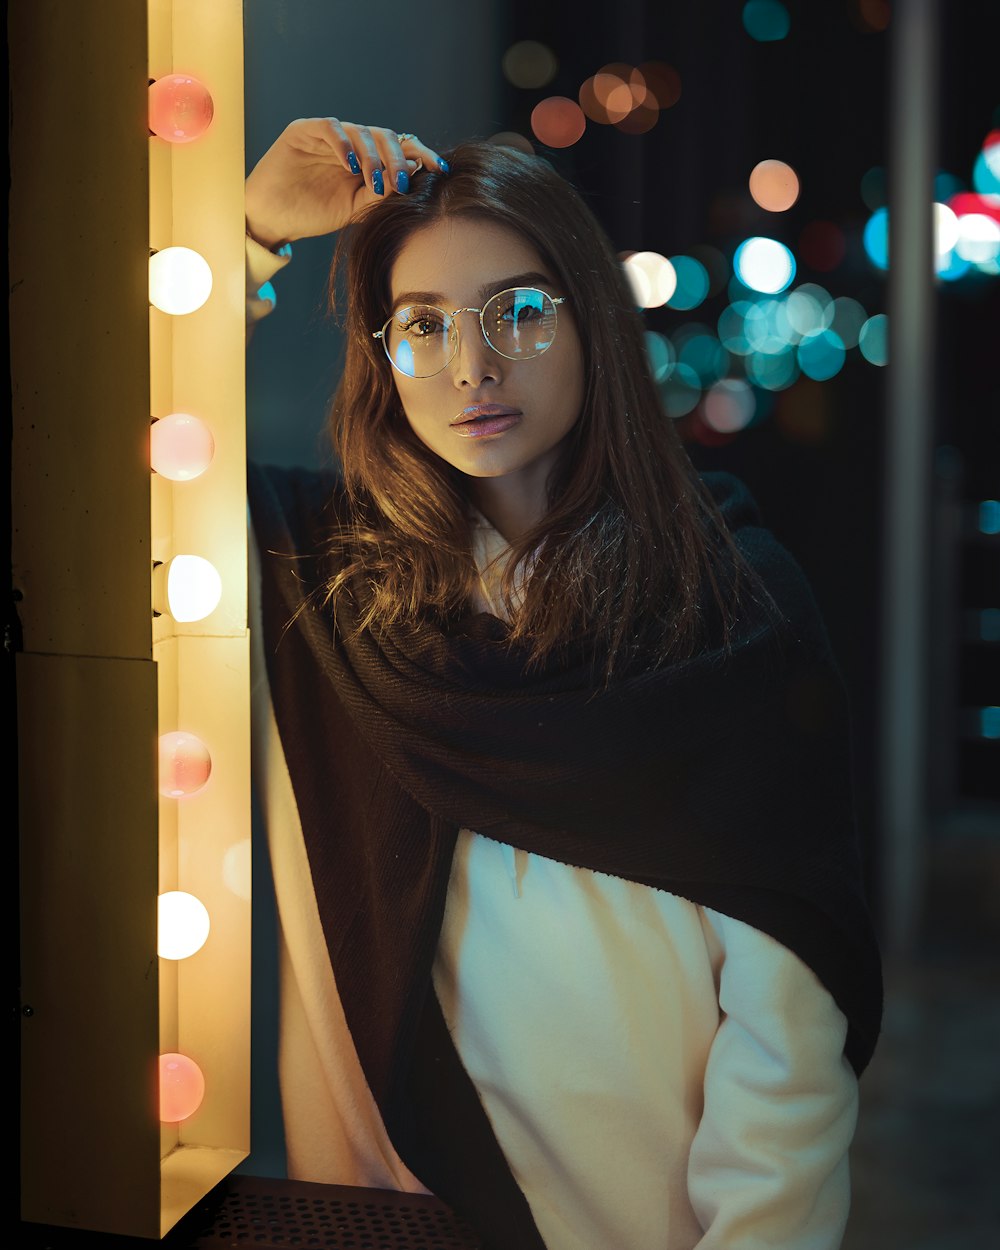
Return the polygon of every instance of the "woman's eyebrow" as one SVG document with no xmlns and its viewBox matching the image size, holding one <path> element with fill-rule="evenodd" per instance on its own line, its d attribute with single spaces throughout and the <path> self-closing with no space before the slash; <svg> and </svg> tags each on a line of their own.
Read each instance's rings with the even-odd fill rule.
<svg viewBox="0 0 1000 1250">
<path fill-rule="evenodd" d="M 539 271 L 531 271 L 500 278 L 485 284 L 479 288 L 478 295 L 479 301 L 484 301 L 497 292 L 513 287 L 524 286 L 537 286 L 552 287 L 556 285 L 550 276 Z M 392 303 L 395 308 L 411 304 L 428 304 L 443 308 L 447 297 L 441 292 L 415 290 L 403 292 L 394 297 Z"/>
</svg>

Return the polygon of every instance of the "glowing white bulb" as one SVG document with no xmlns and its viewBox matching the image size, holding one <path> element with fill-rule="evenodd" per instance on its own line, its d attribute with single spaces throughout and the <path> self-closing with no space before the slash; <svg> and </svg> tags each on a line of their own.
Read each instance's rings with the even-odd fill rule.
<svg viewBox="0 0 1000 1250">
<path fill-rule="evenodd" d="M 159 791 L 163 796 L 173 798 L 185 798 L 197 793 L 205 786 L 211 773 L 212 765 L 211 755 L 206 745 L 197 735 L 183 731 L 173 731 L 161 735 L 158 742 L 158 759 Z"/>
<path fill-rule="evenodd" d="M 212 272 L 206 260 L 197 252 L 186 247 L 174 246 L 155 252 L 149 260 L 149 300 L 155 307 L 168 314 L 183 315 L 197 310 L 207 301 L 212 289 Z"/>
<path fill-rule="evenodd" d="M 213 435 L 205 422 L 192 415 L 177 412 L 154 421 L 150 433 L 150 466 L 158 473 L 172 481 L 191 481 L 205 471 L 214 457 L 215 445 Z"/>
<path fill-rule="evenodd" d="M 159 1063 L 160 1121 L 166 1123 L 177 1123 L 190 1117 L 200 1107 L 205 1091 L 205 1079 L 197 1063 L 183 1054 L 173 1052 L 160 1055 Z"/>
<path fill-rule="evenodd" d="M 201 620 L 215 610 L 221 600 L 222 590 L 221 578 L 214 566 L 207 560 L 197 555 L 179 554 L 166 563 L 157 565 L 153 571 L 153 605 L 155 611 L 169 614 L 177 622 L 189 622 Z"/>
<path fill-rule="evenodd" d="M 201 949 L 207 939 L 210 929 L 209 913 L 202 902 L 191 894 L 181 891 L 169 891 L 160 895 L 158 901 L 158 955 L 162 958 L 176 960 L 187 958 Z"/>
</svg>

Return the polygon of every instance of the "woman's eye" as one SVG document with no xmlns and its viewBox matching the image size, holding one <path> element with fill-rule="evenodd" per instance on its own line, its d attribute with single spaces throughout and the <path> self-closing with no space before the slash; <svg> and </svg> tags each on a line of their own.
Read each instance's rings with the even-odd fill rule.
<svg viewBox="0 0 1000 1250">
<path fill-rule="evenodd" d="M 443 332 L 444 327 L 441 319 L 424 316 L 418 316 L 405 321 L 401 328 L 405 333 L 414 337 L 428 337 Z"/>
</svg>

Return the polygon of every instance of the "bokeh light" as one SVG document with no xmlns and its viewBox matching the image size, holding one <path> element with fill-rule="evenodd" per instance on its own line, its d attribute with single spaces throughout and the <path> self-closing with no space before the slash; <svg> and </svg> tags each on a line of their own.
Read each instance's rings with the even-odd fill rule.
<svg viewBox="0 0 1000 1250">
<path fill-rule="evenodd" d="M 654 331 L 645 331 L 644 338 L 646 353 L 651 375 L 656 383 L 661 383 L 667 379 L 674 365 L 676 358 L 672 343 L 663 335 Z"/>
<path fill-rule="evenodd" d="M 771 355 L 784 353 L 790 350 L 799 337 L 788 318 L 788 302 L 781 299 L 761 299 L 751 304 L 745 315 L 744 330 L 750 349 L 754 352 Z"/>
<path fill-rule="evenodd" d="M 729 305 L 720 316 L 717 323 L 719 337 L 722 344 L 729 352 L 738 355 L 747 355 L 753 349 L 746 335 L 746 317 L 754 305 L 748 301 L 742 300 Z"/>
<path fill-rule="evenodd" d="M 880 366 L 886 365 L 888 361 L 888 317 L 884 314 L 878 314 L 868 319 L 861 328 L 858 345 L 860 352 L 870 363 Z"/>
<path fill-rule="evenodd" d="M 677 275 L 670 261 L 657 252 L 633 252 L 624 258 L 623 267 L 637 306 L 644 308 L 660 307 L 670 299 L 677 285 Z"/>
<path fill-rule="evenodd" d="M 756 236 L 743 241 L 737 249 L 734 258 L 734 268 L 742 283 L 753 290 L 765 293 L 778 293 L 787 288 L 795 276 L 795 260 L 790 250 L 778 240 Z"/>
<path fill-rule="evenodd" d="M 496 146 L 506 146 L 530 155 L 534 154 L 534 146 L 526 136 L 514 131 L 500 131 L 489 137 L 488 142 Z"/>
<path fill-rule="evenodd" d="M 648 90 L 654 98 L 656 106 L 660 111 L 669 108 L 677 103 L 681 95 L 681 78 L 676 69 L 667 63 L 660 61 L 648 61 L 640 64 L 630 77 L 639 74 Z"/>
<path fill-rule="evenodd" d="M 769 42 L 783 39 L 788 34 L 790 27 L 790 16 L 785 6 L 777 0 L 750 0 L 743 6 L 742 17 L 744 28 L 751 37 L 760 42 Z"/>
<path fill-rule="evenodd" d="M 158 787 L 161 795 L 171 798 L 186 798 L 197 794 L 208 782 L 212 768 L 211 755 L 204 741 L 195 734 L 183 731 L 171 731 L 160 736 L 158 742 Z"/>
<path fill-rule="evenodd" d="M 981 533 L 991 535 L 1000 534 L 1000 501 L 992 499 L 980 500 L 977 510 L 977 527 Z"/>
<path fill-rule="evenodd" d="M 689 367 L 697 377 L 701 388 L 710 386 L 725 376 L 729 369 L 729 355 L 723 345 L 708 328 L 699 326 L 695 332 L 677 336 L 675 343 L 679 365 Z"/>
<path fill-rule="evenodd" d="M 991 217 L 978 213 L 967 213 L 958 218 L 958 237 L 955 244 L 955 250 L 961 258 L 973 264 L 980 265 L 996 259 L 1000 256 L 1000 223 Z"/>
<path fill-rule="evenodd" d="M 743 379 L 725 378 L 714 383 L 706 393 L 703 406 L 703 415 L 705 422 L 717 431 L 729 433 L 744 429 L 751 423 L 756 409 L 756 400 L 753 390 Z"/>
<path fill-rule="evenodd" d="M 974 190 L 983 195 L 1000 195 L 1000 131 L 993 131 L 987 136 L 974 164 L 972 176 Z"/>
<path fill-rule="evenodd" d="M 797 362 L 803 374 L 818 381 L 824 381 L 836 375 L 843 366 L 846 354 L 843 342 L 832 330 L 822 330 L 802 338 L 797 348 Z"/>
<path fill-rule="evenodd" d="M 867 319 L 867 313 L 859 302 L 850 297 L 838 297 L 832 302 L 833 316 L 830 327 L 839 337 L 846 348 L 857 347 L 861 328 Z"/>
<path fill-rule="evenodd" d="M 785 162 L 774 159 L 768 159 L 758 163 L 751 172 L 749 179 L 749 188 L 751 196 L 760 207 L 771 212 L 782 212 L 790 208 L 797 201 L 800 191 L 799 178 L 794 170 Z"/>
<path fill-rule="evenodd" d="M 150 430 L 150 463 L 154 471 L 172 481 L 189 481 L 201 475 L 211 463 L 215 452 L 214 438 L 207 424 L 195 415 L 177 412 L 154 421 Z"/>
<path fill-rule="evenodd" d="M 857 14 L 862 30 L 873 33 L 879 33 L 887 29 L 890 19 L 890 8 L 888 0 L 857 0 Z"/>
<path fill-rule="evenodd" d="M 961 192 L 948 200 L 949 207 L 960 217 L 969 214 L 981 214 L 992 218 L 1000 224 L 1000 196 L 987 196 L 974 192 Z"/>
<path fill-rule="evenodd" d="M 865 225 L 863 233 L 863 245 L 868 258 L 877 269 L 886 270 L 889 264 L 889 210 L 883 207 L 876 210 Z"/>
<path fill-rule="evenodd" d="M 809 267 L 820 272 L 831 272 L 842 262 L 846 253 L 846 242 L 843 230 L 835 223 L 828 221 L 814 221 L 804 227 L 799 237 L 798 250 L 801 260 Z"/>
<path fill-rule="evenodd" d="M 670 417 L 675 419 L 689 413 L 697 406 L 702 394 L 699 377 L 690 366 L 678 362 L 672 370 L 661 391 L 665 410 Z"/>
<path fill-rule="evenodd" d="M 546 44 L 533 40 L 522 40 L 511 45 L 504 54 L 502 60 L 502 69 L 505 76 L 514 86 L 526 89 L 539 88 L 549 83 L 554 77 L 558 68 L 558 62 L 554 53 Z"/>
<path fill-rule="evenodd" d="M 222 864 L 222 880 L 233 895 L 248 902 L 251 900 L 252 884 L 252 842 L 247 838 L 234 843 L 224 854 Z"/>
<path fill-rule="evenodd" d="M 888 205 L 888 194 L 887 173 L 884 167 L 878 166 L 870 168 L 863 176 L 860 185 L 861 198 L 869 209 L 873 212 Z"/>
<path fill-rule="evenodd" d="M 770 354 L 753 352 L 745 358 L 745 367 L 748 379 L 765 390 L 780 391 L 789 387 L 799 378 L 799 369 L 794 350 L 789 350 L 778 354 Z"/>
<path fill-rule="evenodd" d="M 149 87 L 149 128 L 152 133 L 172 143 L 189 143 L 199 138 L 208 130 L 214 115 L 214 103 L 208 88 L 198 79 L 186 74 L 170 74 L 154 81 Z"/>
<path fill-rule="evenodd" d="M 788 321 L 796 335 L 803 336 L 819 332 L 831 326 L 834 314 L 832 297 L 823 286 L 813 283 L 803 283 L 787 296 L 786 306 Z"/>
<path fill-rule="evenodd" d="M 675 289 L 666 302 L 670 307 L 681 310 L 690 310 L 699 306 L 708 295 L 710 286 L 709 276 L 705 267 L 697 260 L 690 256 L 672 256 L 669 262 L 675 271 Z"/>
<path fill-rule="evenodd" d="M 192 894 L 182 891 L 168 891 L 158 896 L 158 937 L 157 950 L 160 958 L 179 960 L 189 957 L 201 949 L 209 936 L 210 928 L 209 914 L 203 903 Z"/>
<path fill-rule="evenodd" d="M 566 148 L 577 142 L 582 136 L 586 127 L 586 119 L 579 105 L 569 98 L 560 96 L 550 96 L 536 105 L 531 114 L 531 129 L 540 142 L 552 148 Z"/>
<path fill-rule="evenodd" d="M 936 255 L 945 256 L 954 248 L 959 236 L 958 218 L 952 209 L 945 204 L 935 202 L 933 206 L 933 223 L 934 245 Z"/>
<path fill-rule="evenodd" d="M 177 1123 L 186 1119 L 195 1113 L 203 1101 L 205 1090 L 205 1080 L 200 1068 L 190 1057 L 172 1051 L 159 1057 L 159 1116 L 162 1123 Z"/>
</svg>

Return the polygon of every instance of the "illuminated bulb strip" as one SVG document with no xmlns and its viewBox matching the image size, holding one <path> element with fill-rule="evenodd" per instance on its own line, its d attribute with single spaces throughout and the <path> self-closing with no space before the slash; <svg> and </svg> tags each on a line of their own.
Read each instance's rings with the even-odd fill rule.
<svg viewBox="0 0 1000 1250">
<path fill-rule="evenodd" d="M 196 1112 L 203 1101 L 205 1090 L 205 1079 L 198 1064 L 187 1056 L 174 1051 L 159 1056 L 159 1116 L 162 1123 L 178 1123 L 188 1118 Z"/>
<path fill-rule="evenodd" d="M 211 614 L 219 604 L 222 594 L 221 577 L 211 562 L 197 555 L 179 554 L 166 563 L 153 566 L 153 611 L 159 614 L 169 614 L 175 621 L 186 623 L 201 620 Z"/>
<path fill-rule="evenodd" d="M 205 943 L 210 933 L 210 920 L 208 911 L 200 900 L 191 894 L 181 891 L 169 891 L 158 896 L 158 954 L 160 958 L 175 960 L 187 958 L 196 953 Z"/>
<path fill-rule="evenodd" d="M 188 143 L 200 138 L 209 127 L 214 115 L 214 102 L 205 84 L 190 75 L 173 74 L 162 77 L 149 85 L 149 129 L 155 135 L 171 143 Z"/>
<path fill-rule="evenodd" d="M 173 481 L 189 481 L 201 475 L 211 463 L 215 452 L 214 438 L 207 424 L 195 415 L 177 412 L 154 421 L 150 431 L 150 464 L 155 472 Z"/>
<path fill-rule="evenodd" d="M 206 260 L 197 252 L 186 247 L 174 246 L 154 252 L 149 261 L 149 298 L 152 305 L 161 311 L 173 315 L 186 315 L 202 307 L 211 293 L 213 282 L 212 271 Z"/>
<path fill-rule="evenodd" d="M 173 731 L 161 735 L 158 742 L 159 793 L 166 798 L 187 798 L 199 792 L 208 782 L 212 768 L 212 759 L 207 746 L 197 735 L 183 731 Z"/>
</svg>

